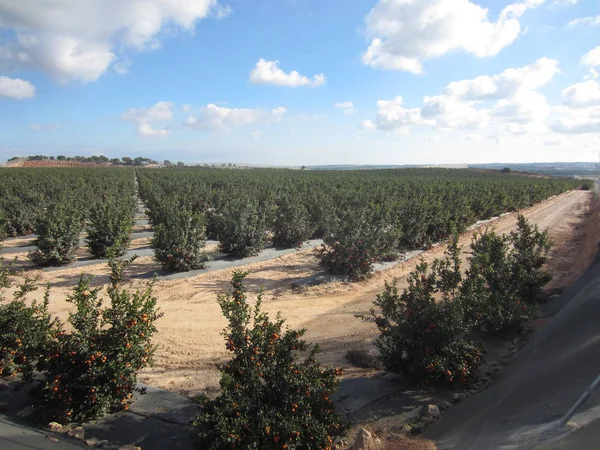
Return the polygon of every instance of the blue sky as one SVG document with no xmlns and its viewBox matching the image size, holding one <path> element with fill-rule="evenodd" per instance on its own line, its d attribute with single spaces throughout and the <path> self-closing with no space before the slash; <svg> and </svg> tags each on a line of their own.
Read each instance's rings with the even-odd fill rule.
<svg viewBox="0 0 600 450">
<path fill-rule="evenodd" d="M 27 154 L 137 156 L 202 163 L 225 162 L 284 165 L 321 164 L 388 164 L 596 160 L 600 144 L 600 4 L 595 0 L 280 0 L 100 0 L 26 1 L 0 0 L 0 159 Z"/>
</svg>

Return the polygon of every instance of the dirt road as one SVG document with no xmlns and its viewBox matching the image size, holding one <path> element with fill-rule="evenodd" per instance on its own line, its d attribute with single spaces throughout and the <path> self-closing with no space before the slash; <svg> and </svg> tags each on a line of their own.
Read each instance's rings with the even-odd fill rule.
<svg viewBox="0 0 600 450">
<path fill-rule="evenodd" d="M 385 280 L 399 278 L 401 286 L 405 285 L 405 278 L 419 260 L 414 259 L 378 273 L 368 280 L 360 283 L 336 283 L 313 287 L 301 293 L 292 292 L 290 282 L 320 271 L 312 250 L 285 255 L 276 259 L 248 265 L 244 269 L 250 272 L 246 280 L 252 299 L 262 286 L 265 290 L 263 308 L 274 317 L 279 310 L 293 328 L 307 328 L 307 340 L 319 343 L 324 350 L 322 360 L 335 365 L 347 365 L 344 356 L 347 349 L 361 343 L 370 344 L 376 336 L 375 326 L 361 322 L 353 315 L 368 313 L 376 294 L 383 290 Z M 157 323 L 159 332 L 154 341 L 159 345 L 155 367 L 140 374 L 141 381 L 159 387 L 192 394 L 200 391 L 213 392 L 217 389 L 219 376 L 214 364 L 227 357 L 221 332 L 225 325 L 217 301 L 217 294 L 228 288 L 232 270 L 224 270 L 181 280 L 157 282 L 155 293 L 164 316 Z M 531 222 L 549 230 L 550 237 L 555 241 L 555 250 L 550 267 L 557 272 L 553 287 L 580 273 L 586 264 L 577 262 L 582 249 L 582 222 L 589 208 L 591 193 L 583 191 L 571 191 L 546 201 L 522 212 Z M 53 288 L 51 311 L 65 320 L 71 306 L 64 299 L 80 274 L 73 268 L 41 275 L 40 283 L 49 281 Z M 515 228 L 516 214 L 504 216 L 490 224 L 500 232 L 507 233 Z M 437 247 L 420 256 L 429 261 L 444 254 L 444 247 Z M 94 273 L 98 276 L 95 282 L 98 286 L 106 282 L 107 268 L 97 268 Z M 473 231 L 462 235 L 460 243 L 466 251 Z M 132 287 L 143 287 L 143 280 L 131 282 Z M 349 376 L 360 374 L 359 370 L 348 370 Z"/>
</svg>

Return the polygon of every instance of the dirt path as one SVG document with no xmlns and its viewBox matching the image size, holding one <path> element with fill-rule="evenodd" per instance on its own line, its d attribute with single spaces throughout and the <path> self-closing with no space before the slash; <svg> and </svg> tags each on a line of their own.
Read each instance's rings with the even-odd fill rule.
<svg viewBox="0 0 600 450">
<path fill-rule="evenodd" d="M 324 351 L 322 360 L 337 365 L 348 365 L 343 356 L 347 349 L 360 343 L 370 343 L 377 336 L 375 327 L 355 319 L 353 315 L 368 313 L 376 294 L 383 290 L 385 280 L 399 277 L 401 286 L 405 286 L 405 278 L 419 260 L 414 259 L 378 273 L 368 280 L 360 283 L 336 283 L 310 288 L 302 293 L 292 292 L 290 281 L 313 274 L 319 270 L 316 258 L 311 250 L 286 255 L 273 260 L 255 263 L 245 267 L 249 272 L 247 283 L 252 297 L 262 285 L 266 291 L 263 300 L 264 309 L 274 317 L 279 310 L 293 328 L 307 328 L 307 340 L 320 343 Z M 225 324 L 216 301 L 217 294 L 228 288 L 231 270 L 223 270 L 182 280 L 158 281 L 155 292 L 161 309 L 165 314 L 157 323 L 159 331 L 155 342 L 159 345 L 155 368 L 141 372 L 141 381 L 156 386 L 190 394 L 201 391 L 214 392 L 218 386 L 218 373 L 214 365 L 227 356 L 221 334 Z M 551 199 L 522 212 L 528 219 L 543 228 L 547 228 L 560 254 L 556 254 L 553 260 L 569 253 L 568 264 L 562 261 L 554 285 L 559 287 L 563 278 L 570 278 L 582 268 L 575 263 L 582 244 L 578 227 L 589 209 L 591 193 L 582 191 L 572 191 Z M 41 273 L 41 284 L 49 280 L 53 287 L 51 311 L 65 320 L 71 305 L 63 301 L 80 274 L 69 269 L 51 274 Z M 505 234 L 515 228 L 516 216 L 512 214 L 501 217 L 490 225 Z M 444 253 L 444 247 L 437 247 L 420 255 L 429 262 Z M 95 284 L 100 285 L 107 282 L 107 268 L 96 268 Z M 468 232 L 461 237 L 460 243 L 466 251 L 473 232 Z M 131 283 L 133 287 L 142 286 L 144 281 L 138 280 Z M 349 376 L 358 375 L 361 371 L 349 370 Z"/>
</svg>

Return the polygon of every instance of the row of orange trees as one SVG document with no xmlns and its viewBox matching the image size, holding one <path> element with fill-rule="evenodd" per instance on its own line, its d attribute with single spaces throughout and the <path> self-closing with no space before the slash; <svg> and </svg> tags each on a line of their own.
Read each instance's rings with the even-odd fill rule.
<svg viewBox="0 0 600 450">
<path fill-rule="evenodd" d="M 543 286 L 552 278 L 545 268 L 551 243 L 546 233 L 529 224 L 523 216 L 519 216 L 516 231 L 504 236 L 488 230 L 476 235 L 471 242 L 466 271 L 462 270 L 457 235 L 451 241 L 444 258 L 435 260 L 430 266 L 422 261 L 410 275 L 407 287 L 400 292 L 395 281 L 386 285 L 385 291 L 377 296 L 370 316 L 358 316 L 364 320 L 375 323 L 381 333 L 376 342 L 381 354 L 381 360 L 388 371 L 409 375 L 420 381 L 447 384 L 468 384 L 476 378 L 483 355 L 485 336 L 513 336 L 523 331 L 529 320 L 535 317 L 539 305 L 544 299 Z"/>
<path fill-rule="evenodd" d="M 322 266 L 330 272 L 358 279 L 369 275 L 375 262 L 395 259 L 401 251 L 426 247 L 449 236 L 453 228 L 459 232 L 477 220 L 528 206 L 576 186 L 573 180 L 525 177 L 517 174 L 485 173 L 480 171 L 441 169 L 418 169 L 339 171 L 308 171 L 273 169 L 230 170 L 203 168 L 138 170 L 140 194 L 147 206 L 149 218 L 155 230 L 153 244 L 156 259 L 169 271 L 186 271 L 202 268 L 210 257 L 205 251 L 206 239 L 218 239 L 221 252 L 240 258 L 255 255 L 268 245 L 287 248 L 299 247 L 310 238 L 323 240 L 319 255 Z M 134 172 L 130 169 L 84 169 L 47 168 L 43 169 L 2 169 L 0 189 L 0 234 L 17 235 L 37 232 L 36 249 L 30 256 L 39 265 L 62 265 L 74 261 L 83 231 L 87 233 L 87 245 L 96 258 L 117 257 L 124 253 L 129 243 L 135 208 Z"/>
<path fill-rule="evenodd" d="M 135 187 L 133 170 L 123 169 L 92 169 L 88 168 L 68 169 L 64 168 L 22 169 L 2 169 L 0 188 L 0 236 L 15 236 L 36 233 L 35 250 L 29 255 L 32 260 L 41 266 L 63 265 L 73 262 L 82 241 L 82 232 L 87 236 L 85 242 L 94 257 L 101 258 L 117 257 L 123 255 L 129 244 L 135 209 Z"/>
<path fill-rule="evenodd" d="M 206 239 L 219 240 L 221 252 L 240 258 L 256 254 L 270 244 L 279 247 L 295 248 L 310 239 L 324 239 L 319 251 L 320 263 L 330 272 L 358 278 L 370 275 L 375 262 L 395 259 L 401 251 L 425 247 L 449 237 L 453 229 L 460 232 L 477 220 L 526 207 L 577 186 L 571 179 L 532 178 L 520 175 L 467 170 L 433 169 L 363 170 L 351 171 L 309 171 L 274 169 L 229 170 L 205 168 L 184 169 L 138 170 L 140 193 L 148 209 L 148 215 L 157 232 L 154 242 L 157 257 L 165 267 L 175 270 L 186 270 L 202 267 L 208 258 L 203 249 Z"/>
</svg>

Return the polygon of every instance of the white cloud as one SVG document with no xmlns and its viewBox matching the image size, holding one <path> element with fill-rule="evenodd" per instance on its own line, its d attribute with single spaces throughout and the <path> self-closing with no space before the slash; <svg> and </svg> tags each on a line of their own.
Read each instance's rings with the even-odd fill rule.
<svg viewBox="0 0 600 450">
<path fill-rule="evenodd" d="M 574 5 L 578 3 L 578 0 L 554 0 L 554 2 L 550 5 L 553 6 L 567 6 Z"/>
<path fill-rule="evenodd" d="M 419 108 L 405 108 L 403 105 L 403 99 L 400 95 L 391 100 L 379 100 L 377 103 L 378 112 L 375 121 L 364 121 L 362 124 L 363 129 L 374 129 L 404 133 L 408 132 L 410 126 L 418 124 L 422 124 L 427 122 L 422 118 Z"/>
<path fill-rule="evenodd" d="M 122 59 L 114 63 L 113 67 L 114 67 L 115 72 L 119 74 L 120 75 L 125 75 L 129 73 L 129 68 L 131 67 L 132 63 L 131 59 L 127 57 L 123 57 Z"/>
<path fill-rule="evenodd" d="M 393 100 L 377 102 L 378 113 L 374 121 L 366 121 L 361 125 L 363 129 L 374 129 L 407 132 L 411 126 L 421 125 L 435 127 L 439 130 L 471 130 L 482 129 L 492 125 L 506 133 L 517 135 L 521 135 L 535 131 L 542 131 L 545 127 L 544 123 L 552 111 L 544 96 L 535 90 L 549 82 L 558 71 L 558 61 L 547 58 L 541 58 L 533 64 L 519 68 L 511 68 L 492 76 L 482 76 L 469 80 L 462 80 L 449 83 L 440 95 L 424 96 L 421 108 L 405 108 L 401 97 L 397 97 Z M 490 107 L 485 104 L 490 101 L 494 102 Z"/>
<path fill-rule="evenodd" d="M 600 26 L 600 15 L 596 15 L 598 16 L 592 16 L 574 19 L 567 24 L 567 27 L 571 28 L 579 26 Z"/>
<path fill-rule="evenodd" d="M 596 67 L 600 66 L 600 46 L 599 46 L 586 53 L 581 59 L 581 64 L 585 65 L 589 67 Z"/>
<path fill-rule="evenodd" d="M 202 115 L 198 118 L 191 116 L 184 122 L 185 126 L 199 130 L 210 130 L 229 131 L 233 128 L 244 125 L 260 123 L 278 122 L 286 113 L 286 108 L 280 107 L 276 108 L 271 111 L 267 111 L 260 109 L 220 107 L 214 104 L 210 104 L 202 108 Z"/>
<path fill-rule="evenodd" d="M 38 68 L 61 82 L 78 81 L 93 82 L 106 71 L 112 63 L 117 62 L 116 71 L 124 69 L 118 61 L 124 60 L 123 53 L 131 49 L 139 51 L 157 48 L 160 44 L 160 38 L 165 27 L 177 27 L 192 31 L 197 20 L 207 17 L 215 9 L 219 8 L 216 0 L 84 0 L 62 0 L 58 3 L 45 0 L 29 0 L 25 2 L 10 0 L 0 0 L 0 10 L 2 14 L 0 21 L 0 29 L 8 30 L 14 35 L 1 49 L 1 64 L 6 68 L 31 67 Z"/>
<path fill-rule="evenodd" d="M 587 81 L 575 84 L 567 88 L 562 91 L 563 99 L 563 104 L 564 104 L 572 108 L 582 108 L 600 105 L 600 84 L 592 80 Z"/>
<path fill-rule="evenodd" d="M 151 125 L 152 122 L 161 121 L 169 121 L 173 119 L 173 111 L 174 103 L 166 101 L 161 101 L 150 107 L 146 108 L 131 108 L 120 116 L 122 120 L 129 121 L 137 123 L 137 132 L 139 136 L 160 137 L 164 137 L 168 134 L 168 130 L 164 128 L 155 129 Z"/>
<path fill-rule="evenodd" d="M 222 5 L 218 4 L 213 10 L 212 16 L 218 19 L 221 19 L 226 17 L 230 15 L 233 11 L 233 10 L 230 5 Z"/>
<path fill-rule="evenodd" d="M 34 123 L 29 125 L 29 129 L 36 131 L 50 131 L 55 130 L 59 128 L 59 124 L 58 123 L 50 124 L 46 124 Z"/>
<path fill-rule="evenodd" d="M 140 136 L 160 137 L 164 137 L 168 134 L 168 130 L 164 128 L 154 129 L 150 124 L 146 123 L 138 124 L 137 131 Z"/>
<path fill-rule="evenodd" d="M 573 134 L 600 133 L 600 84 L 593 80 L 588 80 L 568 87 L 562 91 L 563 101 L 563 106 L 558 106 L 554 108 L 554 119 L 550 126 L 555 133 Z"/>
<path fill-rule="evenodd" d="M 250 132 L 250 134 L 254 139 L 258 139 L 262 136 L 263 132 L 261 131 L 254 131 Z"/>
<path fill-rule="evenodd" d="M 502 10 L 497 21 L 489 21 L 488 10 L 468 0 L 436 0 L 418 1 L 396 0 L 380 0 L 366 17 L 366 30 L 371 39 L 368 49 L 362 56 L 363 63 L 376 68 L 402 70 L 414 73 L 423 73 L 422 61 L 436 58 L 454 51 L 462 51 L 481 58 L 495 55 L 501 50 L 515 41 L 521 32 L 521 27 L 518 20 L 526 10 L 542 4 L 546 0 L 527 0 L 511 4 Z"/>
<path fill-rule="evenodd" d="M 147 123 L 152 121 L 161 120 L 163 121 L 172 120 L 173 116 L 172 109 L 174 105 L 172 102 L 164 101 L 160 101 L 153 106 L 148 108 L 131 108 L 122 114 L 121 118 L 124 120 L 134 121 L 140 123 Z"/>
<path fill-rule="evenodd" d="M 377 128 L 377 126 L 373 121 L 369 120 L 364 120 L 359 124 L 359 128 L 363 130 L 376 130 Z"/>
<path fill-rule="evenodd" d="M 544 85 L 550 81 L 554 75 L 560 72 L 558 68 L 558 61 L 544 57 L 539 59 L 533 64 L 519 68 L 511 68 L 507 69 L 501 73 L 493 76 L 481 76 L 471 80 L 463 80 L 450 83 L 445 90 L 447 94 L 453 97 L 465 100 L 475 100 L 498 99 L 517 96 L 524 92 L 531 91 Z"/>
<path fill-rule="evenodd" d="M 31 82 L 17 78 L 12 78 L 5 76 L 0 76 L 0 97 L 6 97 L 16 99 L 23 99 L 35 97 L 36 90 L 35 86 Z"/>
<path fill-rule="evenodd" d="M 183 104 L 182 107 L 181 107 L 184 112 L 190 112 L 192 108 L 191 105 L 187 104 Z"/>
<path fill-rule="evenodd" d="M 341 102 L 333 104 L 336 108 L 340 108 L 344 110 L 344 114 L 348 115 L 353 113 L 354 111 L 354 106 L 352 102 Z"/>
<path fill-rule="evenodd" d="M 571 114 L 570 116 L 562 117 L 558 119 L 549 126 L 556 133 L 576 134 L 595 133 L 600 133 L 600 116 L 596 116 L 590 113 L 588 114 Z"/>
<path fill-rule="evenodd" d="M 585 75 L 584 78 L 584 79 L 588 80 L 589 79 L 595 80 L 599 78 L 600 78 L 600 72 L 597 70 L 593 68 L 590 68 L 589 70 L 589 74 Z"/>
<path fill-rule="evenodd" d="M 285 73 L 279 66 L 279 61 L 268 61 L 261 58 L 257 63 L 255 67 L 250 73 L 249 78 L 251 83 L 256 84 L 268 84 L 280 86 L 293 87 L 305 86 L 316 87 L 322 86 L 326 82 L 326 78 L 323 73 L 315 75 L 311 79 L 306 76 L 302 75 L 296 71 Z"/>
<path fill-rule="evenodd" d="M 527 123 L 530 126 L 534 126 L 544 121 L 551 114 L 551 107 L 547 103 L 545 98 L 542 94 L 535 92 L 527 92 L 513 98 L 499 100 L 490 111 L 491 115 L 509 124 L 517 124 L 525 128 Z M 512 129 L 508 126 L 507 130 Z"/>
<path fill-rule="evenodd" d="M 477 129 L 482 128 L 488 121 L 487 112 L 476 109 L 473 102 L 462 101 L 453 97 L 444 95 L 437 96 L 426 96 L 423 102 L 423 106 L 420 111 L 422 118 L 434 120 L 438 128 L 451 129 Z"/>
</svg>

